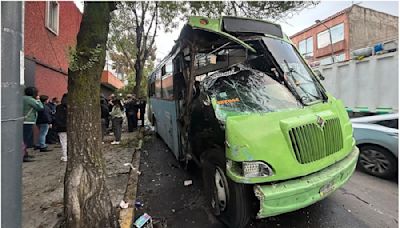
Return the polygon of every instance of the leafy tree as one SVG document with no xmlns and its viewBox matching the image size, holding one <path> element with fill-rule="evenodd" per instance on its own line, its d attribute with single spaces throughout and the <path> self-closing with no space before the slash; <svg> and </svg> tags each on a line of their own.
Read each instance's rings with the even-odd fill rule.
<svg viewBox="0 0 400 228">
<path fill-rule="evenodd" d="M 116 215 L 110 199 L 109 193 L 105 181 L 105 166 L 101 150 L 100 105 L 100 82 L 101 74 L 105 64 L 106 47 L 107 37 L 109 29 L 110 13 L 115 7 L 114 3 L 110 2 L 85 3 L 85 8 L 77 38 L 77 43 L 75 51 L 72 56 L 68 72 L 68 104 L 67 127 L 68 149 L 68 160 L 64 183 L 64 201 L 65 227 L 119 227 Z"/>
<path fill-rule="evenodd" d="M 174 1 L 168 2 L 142 1 L 140 2 L 123 2 L 118 5 L 118 10 L 115 11 L 111 22 L 110 41 L 108 46 L 111 53 L 114 53 L 111 58 L 118 65 L 129 66 L 129 72 L 135 72 L 134 82 L 135 86 L 133 92 L 139 96 L 139 92 L 147 61 L 151 60 L 154 61 L 156 48 L 154 44 L 159 29 L 163 29 L 168 32 L 177 27 L 178 23 L 183 20 L 189 15 L 201 15 L 211 17 L 218 17 L 222 15 L 232 15 L 263 19 L 271 19 L 276 20 L 287 16 L 304 8 L 317 4 L 316 2 L 304 1 L 306 2 L 294 1 L 287 2 L 281 1 L 208 1 L 188 2 Z"/>
</svg>

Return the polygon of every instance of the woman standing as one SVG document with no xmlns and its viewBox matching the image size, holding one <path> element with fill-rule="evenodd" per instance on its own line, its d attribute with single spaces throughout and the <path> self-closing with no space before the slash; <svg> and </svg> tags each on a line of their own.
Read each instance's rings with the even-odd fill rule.
<svg viewBox="0 0 400 228">
<path fill-rule="evenodd" d="M 67 93 L 63 95 L 61 102 L 61 104 L 56 107 L 55 119 L 54 124 L 55 122 L 55 129 L 58 134 L 60 141 L 62 149 L 62 154 L 61 161 L 67 161 Z"/>
<path fill-rule="evenodd" d="M 115 137 L 115 141 L 111 142 L 112 145 L 116 145 L 120 144 L 122 130 L 122 126 L 124 114 L 124 107 L 120 99 L 116 99 L 113 103 L 114 105 L 110 114 L 112 119 L 112 123 L 114 135 Z"/>
</svg>

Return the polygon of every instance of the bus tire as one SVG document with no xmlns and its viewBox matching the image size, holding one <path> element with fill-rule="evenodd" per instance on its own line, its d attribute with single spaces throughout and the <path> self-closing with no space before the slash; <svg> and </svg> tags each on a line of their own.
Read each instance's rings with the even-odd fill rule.
<svg viewBox="0 0 400 228">
<path fill-rule="evenodd" d="M 251 185 L 247 185 L 234 182 L 226 176 L 226 165 L 224 151 L 215 150 L 211 150 L 202 155 L 202 173 L 204 188 L 208 201 L 214 215 L 229 227 L 234 228 L 243 228 L 247 226 L 252 216 L 251 196 L 252 192 Z"/>
</svg>

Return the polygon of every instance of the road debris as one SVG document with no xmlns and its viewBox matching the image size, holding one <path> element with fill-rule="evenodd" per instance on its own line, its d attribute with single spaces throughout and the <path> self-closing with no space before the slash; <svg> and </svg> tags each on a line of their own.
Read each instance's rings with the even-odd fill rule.
<svg viewBox="0 0 400 228">
<path fill-rule="evenodd" d="M 192 180 L 185 180 L 184 182 L 184 186 L 188 186 L 192 185 Z"/>
<path fill-rule="evenodd" d="M 139 201 L 136 201 L 135 203 L 135 207 L 138 208 L 142 207 L 145 205 Z"/>
<path fill-rule="evenodd" d="M 152 221 L 151 215 L 150 217 L 147 213 L 145 213 L 137 219 L 134 224 L 136 228 L 153 228 Z"/>
<path fill-rule="evenodd" d="M 120 208 L 125 209 L 129 207 L 129 203 L 124 201 L 125 200 L 121 200 L 120 205 L 119 203 Z"/>
</svg>

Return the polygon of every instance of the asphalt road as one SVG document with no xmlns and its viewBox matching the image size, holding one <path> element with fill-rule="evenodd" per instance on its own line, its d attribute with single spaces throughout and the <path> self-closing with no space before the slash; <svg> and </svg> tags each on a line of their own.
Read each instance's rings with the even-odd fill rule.
<svg viewBox="0 0 400 228">
<path fill-rule="evenodd" d="M 180 168 L 178 163 L 162 141 L 155 137 L 150 137 L 145 143 L 141 158 L 140 169 L 142 173 L 139 179 L 137 200 L 145 205 L 136 212 L 136 217 L 146 212 L 154 218 L 155 227 L 182 227 L 199 228 L 208 227 L 221 228 L 225 226 L 216 219 L 211 213 L 203 195 L 201 177 L 199 173 L 190 173 Z M 252 222 L 248 227 L 349 227 L 353 228 L 362 227 L 398 227 L 398 184 L 396 180 L 389 181 L 381 179 L 356 171 L 347 184 L 322 201 L 303 209 L 278 216 Z M 184 180 L 193 180 L 193 185 L 184 187 Z"/>
</svg>

